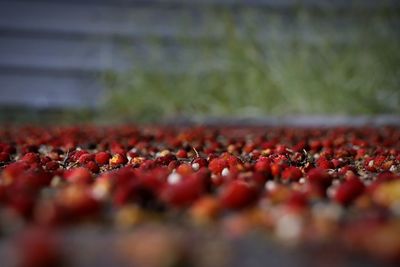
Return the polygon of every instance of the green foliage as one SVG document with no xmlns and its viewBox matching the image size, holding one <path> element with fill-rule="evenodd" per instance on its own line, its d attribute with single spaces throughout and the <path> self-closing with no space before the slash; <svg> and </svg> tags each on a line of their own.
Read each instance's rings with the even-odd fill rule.
<svg viewBox="0 0 400 267">
<path fill-rule="evenodd" d="M 262 26 L 251 22 L 252 16 L 244 28 L 238 27 L 230 13 L 220 17 L 225 29 L 217 41 L 204 40 L 196 43 L 196 48 L 201 52 L 198 57 L 193 59 L 183 72 L 159 71 L 139 67 L 125 72 L 108 72 L 104 77 L 110 89 L 105 105 L 109 115 L 132 119 L 151 120 L 174 116 L 198 117 L 211 116 L 249 116 L 311 114 L 342 114 L 346 115 L 400 113 L 400 39 L 396 30 L 390 26 L 390 17 L 383 16 L 372 19 L 360 19 L 344 29 L 334 25 L 319 25 L 318 19 L 305 13 L 301 13 L 293 22 L 297 30 L 285 38 L 285 23 L 277 19 L 270 19 L 273 31 L 265 38 L 260 38 L 258 31 Z M 153 62 L 154 67 L 163 60 L 162 48 L 154 48 L 154 55 L 158 54 L 160 59 Z M 181 46 L 188 45 L 187 40 L 182 40 Z"/>
</svg>

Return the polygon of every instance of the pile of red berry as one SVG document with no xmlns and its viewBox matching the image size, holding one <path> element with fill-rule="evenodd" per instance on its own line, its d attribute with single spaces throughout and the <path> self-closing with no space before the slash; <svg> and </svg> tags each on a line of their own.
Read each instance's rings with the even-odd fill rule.
<svg viewBox="0 0 400 267">
<path fill-rule="evenodd" d="M 0 231 L 4 236 L 19 236 L 23 253 L 22 266 L 39 266 L 55 264 L 59 258 L 51 239 L 45 237 L 50 229 L 62 229 L 84 225 L 89 223 L 119 229 L 132 229 L 138 225 L 165 221 L 204 227 L 212 225 L 228 236 L 239 236 L 254 230 L 265 232 L 269 236 L 290 244 L 329 243 L 339 244 L 349 250 L 364 253 L 387 260 L 400 261 L 400 129 L 394 127 L 364 128 L 216 127 L 147 127 L 122 126 L 106 127 L 81 126 L 77 127 L 9 127 L 0 130 L 0 211 L 2 220 Z M 22 236 L 15 235 L 25 229 L 32 229 Z M 39 246 L 30 243 L 34 239 L 40 240 Z"/>
</svg>

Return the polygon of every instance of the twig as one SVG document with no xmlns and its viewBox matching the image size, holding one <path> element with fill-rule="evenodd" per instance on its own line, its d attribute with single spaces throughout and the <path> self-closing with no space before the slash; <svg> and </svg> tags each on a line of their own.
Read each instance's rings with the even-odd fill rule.
<svg viewBox="0 0 400 267">
<path fill-rule="evenodd" d="M 195 147 L 192 147 L 192 148 L 194 151 L 196 155 L 196 158 L 199 158 L 200 157 L 198 152 Z"/>
</svg>

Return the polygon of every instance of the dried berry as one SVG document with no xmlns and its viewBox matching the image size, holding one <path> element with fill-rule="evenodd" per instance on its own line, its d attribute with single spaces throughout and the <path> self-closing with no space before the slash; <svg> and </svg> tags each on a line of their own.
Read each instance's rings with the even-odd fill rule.
<svg viewBox="0 0 400 267">
<path fill-rule="evenodd" d="M 65 172 L 64 176 L 66 180 L 72 183 L 82 183 L 84 184 L 91 183 L 93 180 L 92 176 L 88 169 L 81 167 L 77 168 L 71 169 L 66 172 Z"/>
<path fill-rule="evenodd" d="M 342 183 L 338 188 L 334 197 L 335 201 L 343 205 L 348 205 L 361 194 L 363 193 L 365 187 L 363 183 L 357 178 L 347 180 Z"/>
<path fill-rule="evenodd" d="M 125 155 L 119 154 L 115 154 L 109 161 L 110 165 L 114 167 L 115 167 L 126 164 L 128 161 L 128 160 Z"/>
<path fill-rule="evenodd" d="M 10 157 L 9 153 L 5 152 L 0 152 L 0 163 L 5 162 L 6 162 L 10 161 Z"/>
<path fill-rule="evenodd" d="M 282 172 L 282 178 L 283 180 L 294 181 L 298 181 L 303 175 L 302 171 L 299 168 L 292 166 L 287 168 Z"/>
<path fill-rule="evenodd" d="M 221 193 L 220 198 L 221 204 L 224 208 L 231 209 L 238 209 L 243 208 L 253 203 L 257 198 L 257 192 L 255 188 L 246 182 L 238 180 L 234 180 L 226 186 Z"/>
<path fill-rule="evenodd" d="M 96 163 L 100 165 L 101 166 L 108 164 L 111 157 L 111 155 L 107 152 L 98 152 L 97 154 L 96 152 L 95 159 Z"/>
</svg>

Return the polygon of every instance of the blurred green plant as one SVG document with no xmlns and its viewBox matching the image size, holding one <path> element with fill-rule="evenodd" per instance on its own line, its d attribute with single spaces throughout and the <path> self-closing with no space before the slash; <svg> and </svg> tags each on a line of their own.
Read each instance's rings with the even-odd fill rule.
<svg viewBox="0 0 400 267">
<path fill-rule="evenodd" d="M 200 57 L 196 58 L 182 72 L 158 71 L 140 66 L 124 72 L 108 71 L 103 78 L 110 89 L 106 99 L 105 106 L 108 115 L 125 119 L 132 119 L 145 121 L 177 116 L 191 117 L 222 116 L 253 116 L 307 114 L 326 114 L 343 115 L 400 113 L 400 39 L 395 27 L 391 26 L 391 16 L 379 16 L 355 20 L 344 29 L 336 25 L 320 25 L 318 18 L 305 12 L 300 12 L 291 23 L 295 28 L 290 35 L 285 32 L 288 28 L 287 22 L 282 22 L 279 18 L 271 19 L 273 31 L 265 38 L 257 31 L 263 26 L 251 21 L 251 14 L 246 24 L 238 25 L 231 13 L 224 13 L 221 17 L 223 28 L 222 34 L 217 41 L 203 40 L 195 43 L 200 52 Z M 161 59 L 153 62 L 156 66 L 163 60 L 162 49 L 152 51 Z M 186 39 L 182 39 L 180 45 L 184 46 L 188 44 Z"/>
</svg>

